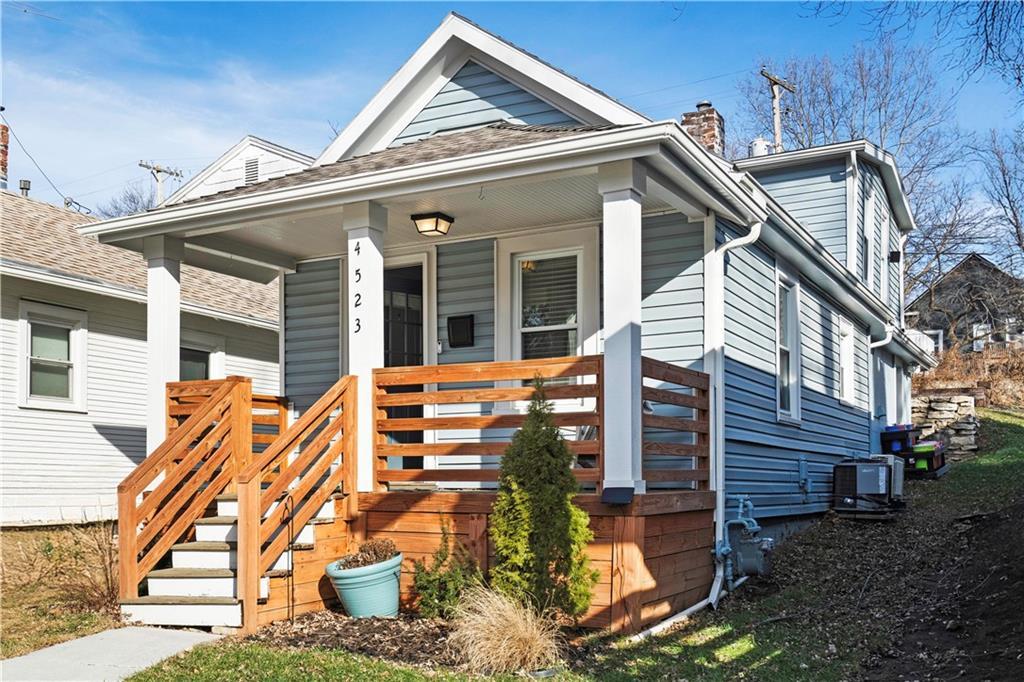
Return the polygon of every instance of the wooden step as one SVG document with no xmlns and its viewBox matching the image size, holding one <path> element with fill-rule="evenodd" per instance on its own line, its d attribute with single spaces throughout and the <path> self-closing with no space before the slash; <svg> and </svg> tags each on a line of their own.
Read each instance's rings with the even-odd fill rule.
<svg viewBox="0 0 1024 682">
<path fill-rule="evenodd" d="M 223 568 L 180 568 L 158 569 L 150 572 L 146 579 L 149 594 L 153 596 L 174 597 L 212 597 L 233 598 L 237 596 L 237 583 L 235 570 Z M 259 594 L 262 598 L 269 594 L 268 577 L 260 579 Z"/>
<path fill-rule="evenodd" d="M 120 604 L 122 613 L 127 621 L 156 625 L 203 627 L 241 627 L 241 605 L 235 598 L 214 597 L 148 596 L 134 599 L 121 600 Z"/>
</svg>

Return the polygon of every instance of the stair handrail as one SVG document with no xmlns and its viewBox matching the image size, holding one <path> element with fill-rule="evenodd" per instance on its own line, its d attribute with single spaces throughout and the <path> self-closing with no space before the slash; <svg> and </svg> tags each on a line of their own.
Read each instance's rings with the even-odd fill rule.
<svg viewBox="0 0 1024 682">
<path fill-rule="evenodd" d="M 356 434 L 357 380 L 356 376 L 343 376 L 329 389 L 263 452 L 256 456 L 238 475 L 237 595 L 242 605 L 243 631 L 252 632 L 257 626 L 257 607 L 260 578 L 294 541 L 302 529 L 327 501 L 339 484 L 344 486 L 346 518 L 356 510 L 355 484 L 357 472 Z M 262 484 L 267 474 L 280 465 L 280 472 L 264 491 Z M 287 456 L 305 442 L 303 449 L 292 461 L 286 461 Z M 330 464 L 342 456 L 342 465 L 331 473 Z M 264 517 L 276 500 L 279 505 Z M 284 503 L 285 497 L 291 498 L 292 506 Z"/>
<path fill-rule="evenodd" d="M 233 376 L 225 379 L 217 389 L 137 467 L 118 486 L 119 591 L 121 600 L 136 598 L 141 580 L 205 511 L 207 507 L 232 481 L 236 473 L 251 458 L 251 379 Z M 146 488 L 155 483 L 151 491 Z"/>
</svg>

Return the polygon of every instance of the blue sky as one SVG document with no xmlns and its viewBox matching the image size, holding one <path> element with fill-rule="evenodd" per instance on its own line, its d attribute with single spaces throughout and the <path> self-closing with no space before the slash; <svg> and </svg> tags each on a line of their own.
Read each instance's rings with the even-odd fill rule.
<svg viewBox="0 0 1024 682">
<path fill-rule="evenodd" d="M 741 102 L 735 84 L 766 57 L 778 62 L 792 56 L 827 53 L 838 58 L 872 34 L 857 12 L 839 21 L 813 17 L 802 3 L 702 3 L 680 2 L 566 4 L 456 3 L 127 3 L 121 4 L 3 2 L 3 105 L 16 133 L 59 189 L 89 207 L 104 203 L 127 182 L 149 182 L 135 162 L 146 158 L 196 172 L 249 132 L 315 156 L 333 138 L 328 121 L 343 127 L 452 9 L 655 118 L 673 118 L 707 97 L 730 119 Z M 1012 96 L 997 82 L 983 77 L 966 85 L 957 107 L 958 123 L 973 130 L 1007 126 L 1015 115 Z M 12 139 L 9 185 L 15 189 L 20 178 L 32 179 L 35 197 L 55 202 L 60 199 Z"/>
</svg>

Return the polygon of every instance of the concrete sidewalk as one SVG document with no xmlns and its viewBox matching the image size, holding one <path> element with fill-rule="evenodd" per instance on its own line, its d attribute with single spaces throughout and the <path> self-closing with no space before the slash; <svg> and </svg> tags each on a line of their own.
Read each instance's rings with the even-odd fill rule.
<svg viewBox="0 0 1024 682">
<path fill-rule="evenodd" d="M 54 681 L 105 681 L 122 680 L 167 658 L 203 643 L 215 641 L 221 636 L 200 632 L 143 627 L 126 627 L 106 631 L 56 645 L 22 656 L 0 661 L 0 678 L 5 682 L 25 682 L 37 680 Z"/>
</svg>

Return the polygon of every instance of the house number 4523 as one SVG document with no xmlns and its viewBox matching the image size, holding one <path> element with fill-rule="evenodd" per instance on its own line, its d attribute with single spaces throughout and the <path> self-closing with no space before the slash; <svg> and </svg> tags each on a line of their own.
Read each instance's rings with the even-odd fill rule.
<svg viewBox="0 0 1024 682">
<path fill-rule="evenodd" d="M 353 308 L 357 308 L 361 306 L 362 295 L 357 286 L 353 286 Z M 362 280 L 360 267 L 354 267 L 353 278 L 354 285 L 358 285 Z M 354 333 L 358 334 L 361 330 L 361 321 L 359 317 L 355 317 L 353 321 L 354 329 Z M 361 245 L 359 241 L 356 241 L 352 250 L 357 258 L 361 252 Z"/>
</svg>

